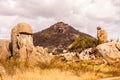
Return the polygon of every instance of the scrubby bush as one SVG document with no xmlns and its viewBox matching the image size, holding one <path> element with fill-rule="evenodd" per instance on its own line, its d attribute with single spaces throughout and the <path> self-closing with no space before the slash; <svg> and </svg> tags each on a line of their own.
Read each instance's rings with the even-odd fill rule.
<svg viewBox="0 0 120 80">
<path fill-rule="evenodd" d="M 67 50 L 71 51 L 75 51 L 80 52 L 85 49 L 87 48 L 94 47 L 97 45 L 97 40 L 92 38 L 86 37 L 81 37 L 77 39 L 72 43 L 72 46 Z"/>
</svg>

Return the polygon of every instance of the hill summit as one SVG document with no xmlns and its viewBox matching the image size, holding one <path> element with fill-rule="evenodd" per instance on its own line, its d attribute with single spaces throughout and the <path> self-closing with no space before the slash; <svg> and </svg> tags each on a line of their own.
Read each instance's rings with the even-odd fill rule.
<svg viewBox="0 0 120 80">
<path fill-rule="evenodd" d="M 57 49 L 63 49 L 60 51 L 62 51 L 68 48 L 69 45 L 73 43 L 76 39 L 82 37 L 86 37 L 94 39 L 93 37 L 87 34 L 81 32 L 75 29 L 71 26 L 67 24 L 66 24 L 63 22 L 58 22 L 54 24 L 48 28 L 39 32 L 34 33 L 33 35 L 34 45 L 39 46 L 47 47 L 50 51 Z"/>
</svg>

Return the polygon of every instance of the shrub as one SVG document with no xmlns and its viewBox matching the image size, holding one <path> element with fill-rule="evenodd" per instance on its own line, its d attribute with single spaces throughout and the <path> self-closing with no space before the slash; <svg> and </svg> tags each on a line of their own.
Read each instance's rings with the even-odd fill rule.
<svg viewBox="0 0 120 80">
<path fill-rule="evenodd" d="M 87 48 L 94 47 L 97 45 L 97 40 L 92 38 L 86 37 L 82 37 L 77 39 L 72 43 L 72 46 L 67 50 L 71 51 L 75 51 L 80 52 L 85 49 Z"/>
</svg>

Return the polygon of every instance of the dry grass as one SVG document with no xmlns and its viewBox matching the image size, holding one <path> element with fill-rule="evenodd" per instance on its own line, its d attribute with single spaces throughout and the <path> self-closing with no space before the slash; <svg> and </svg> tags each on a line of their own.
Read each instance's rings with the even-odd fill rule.
<svg viewBox="0 0 120 80">
<path fill-rule="evenodd" d="M 23 73 L 18 70 L 16 74 L 15 75 L 6 77 L 5 80 L 67 80 L 65 79 L 74 80 L 78 80 L 78 77 L 77 77 L 73 75 L 72 74 L 72 73 L 65 71 L 66 72 L 61 72 L 61 71 L 57 69 L 53 69 L 45 70 L 36 69 L 34 70 L 28 70 L 23 72 Z"/>
<path fill-rule="evenodd" d="M 62 71 L 59 69 L 47 69 L 43 70 L 38 68 L 36 68 L 32 70 L 30 69 L 29 71 L 29 69 L 26 71 L 22 72 L 19 70 L 17 70 L 15 74 L 12 76 L 13 75 L 4 76 L 3 80 L 95 80 L 95 77 L 97 80 L 97 78 L 94 73 L 87 72 L 87 73 L 81 75 L 80 73 L 79 75 L 74 73 L 70 71 Z"/>
<path fill-rule="evenodd" d="M 41 64 L 34 66 L 28 66 L 30 65 L 25 62 L 21 62 L 23 63 L 12 61 L 6 62 L 2 61 L 1 64 L 2 62 L 7 72 L 7 74 L 3 76 L 3 80 L 97 80 L 101 78 L 111 77 L 115 77 L 120 76 L 120 70 L 119 66 L 117 67 L 118 66 L 109 65 L 105 65 L 93 64 L 93 62 L 89 61 L 81 61 L 77 63 L 74 63 L 68 64 L 65 62 L 63 62 L 52 60 L 50 65 Z"/>
</svg>

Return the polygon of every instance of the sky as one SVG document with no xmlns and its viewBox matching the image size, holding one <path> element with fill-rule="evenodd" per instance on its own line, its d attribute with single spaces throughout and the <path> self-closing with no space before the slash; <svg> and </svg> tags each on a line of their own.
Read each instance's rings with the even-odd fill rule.
<svg viewBox="0 0 120 80">
<path fill-rule="evenodd" d="M 32 26 L 33 32 L 37 32 L 47 28 L 51 25 L 56 24 L 54 23 L 62 21 L 72 26 L 76 29 L 80 31 L 91 35 L 95 37 L 96 37 L 97 32 L 96 28 L 97 26 L 101 26 L 103 29 L 107 31 L 109 40 L 110 39 L 116 39 L 120 38 L 120 0 L 0 0 L 0 38 L 3 38 L 10 39 L 11 29 L 17 24 L 23 22 L 29 23 Z"/>
</svg>

